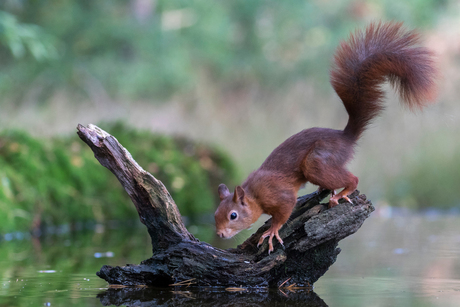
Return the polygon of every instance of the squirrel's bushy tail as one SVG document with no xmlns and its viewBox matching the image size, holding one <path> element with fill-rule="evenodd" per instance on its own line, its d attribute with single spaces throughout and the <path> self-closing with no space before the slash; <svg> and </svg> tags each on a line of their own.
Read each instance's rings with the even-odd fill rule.
<svg viewBox="0 0 460 307">
<path fill-rule="evenodd" d="M 349 115 L 349 120 L 344 132 L 356 141 L 370 122 L 383 108 L 383 101 L 384 93 L 380 86 L 387 80 L 398 90 L 401 98 L 411 109 L 423 107 L 435 98 L 436 90 L 435 78 L 437 73 L 434 65 L 432 53 L 425 48 L 417 45 L 420 37 L 416 32 L 403 30 L 402 23 L 388 22 L 390 23 L 374 23 L 367 27 L 364 32 L 358 31 L 345 42 L 342 42 L 335 54 L 333 67 L 331 71 L 331 84 L 341 99 Z"/>
</svg>

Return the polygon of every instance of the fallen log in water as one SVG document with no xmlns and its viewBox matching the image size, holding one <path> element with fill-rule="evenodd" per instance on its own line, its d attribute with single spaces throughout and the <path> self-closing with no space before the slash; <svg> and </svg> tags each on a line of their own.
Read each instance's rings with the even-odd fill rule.
<svg viewBox="0 0 460 307">
<path fill-rule="evenodd" d="M 151 238 L 153 253 L 152 257 L 143 261 L 138 265 L 128 265 L 120 267 L 103 266 L 97 275 L 111 284 L 130 286 L 145 285 L 162 287 L 174 285 L 179 287 L 189 285 L 208 287 L 212 286 L 233 287 L 275 287 L 284 286 L 309 287 L 321 277 L 336 260 L 340 250 L 337 246 L 339 241 L 357 231 L 374 208 L 365 196 L 356 191 L 350 197 L 353 203 L 342 203 L 330 209 L 320 201 L 329 195 L 329 191 L 317 192 L 299 198 L 296 206 L 289 220 L 280 230 L 280 235 L 284 242 L 285 250 L 276 242 L 274 252 L 269 255 L 266 241 L 259 249 L 257 243 L 260 235 L 270 227 L 270 219 L 253 235 L 237 248 L 226 250 L 219 249 L 197 239 L 187 231 L 177 207 L 164 185 L 158 180 L 139 166 L 126 149 L 120 145 L 116 138 L 94 125 L 85 126 L 77 125 L 78 135 L 93 151 L 97 160 L 116 176 L 129 195 L 139 213 L 140 221 L 146 226 Z"/>
</svg>

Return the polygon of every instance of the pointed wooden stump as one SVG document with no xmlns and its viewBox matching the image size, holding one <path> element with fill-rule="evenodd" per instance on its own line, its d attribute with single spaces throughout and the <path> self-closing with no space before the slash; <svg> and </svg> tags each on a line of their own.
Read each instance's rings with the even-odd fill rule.
<svg viewBox="0 0 460 307">
<path fill-rule="evenodd" d="M 235 249 L 223 250 L 200 241 L 188 232 L 182 221 L 179 211 L 167 190 L 161 182 L 140 167 L 125 148 L 120 145 L 116 138 L 94 125 L 83 126 L 77 125 L 78 135 L 93 151 L 97 160 L 116 176 L 132 200 L 139 214 L 140 220 L 147 228 L 151 238 L 153 253 L 152 257 L 136 265 L 128 265 L 120 267 L 103 266 L 97 275 L 109 283 L 128 286 L 145 285 L 163 287 L 173 284 L 180 286 L 185 281 L 184 285 L 238 287 L 277 287 L 289 279 L 283 286 L 293 285 L 309 287 L 321 277 L 336 260 L 340 250 L 337 246 L 339 241 L 357 231 L 374 208 L 369 200 L 357 191 L 351 195 L 352 204 L 342 203 L 328 210 L 327 204 L 320 204 L 321 200 L 328 196 L 329 191 L 317 192 L 300 197 L 288 223 L 281 228 L 280 235 L 284 242 L 285 250 L 276 242 L 274 252 L 269 255 L 266 241 L 260 248 L 256 247 L 260 235 L 269 228 L 271 221 L 267 221 L 256 233 Z"/>
</svg>

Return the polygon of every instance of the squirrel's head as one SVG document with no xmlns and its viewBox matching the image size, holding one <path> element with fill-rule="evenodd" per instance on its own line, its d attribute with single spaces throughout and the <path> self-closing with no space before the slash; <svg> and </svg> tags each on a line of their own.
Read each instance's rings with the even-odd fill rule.
<svg viewBox="0 0 460 307">
<path fill-rule="evenodd" d="M 248 197 L 246 192 L 241 186 L 237 186 L 233 194 L 228 189 L 224 183 L 218 186 L 218 191 L 221 202 L 215 213 L 216 231 L 217 235 L 222 238 L 230 238 L 242 230 L 250 227 L 258 217 L 254 217 L 253 211 L 252 209 L 254 201 Z"/>
</svg>

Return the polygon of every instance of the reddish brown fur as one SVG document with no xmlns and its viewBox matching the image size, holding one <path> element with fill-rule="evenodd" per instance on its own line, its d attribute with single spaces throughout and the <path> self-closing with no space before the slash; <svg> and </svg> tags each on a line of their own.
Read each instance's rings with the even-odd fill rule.
<svg viewBox="0 0 460 307">
<path fill-rule="evenodd" d="M 262 235 L 260 243 L 269 235 L 269 252 L 273 250 L 272 239 L 274 235 L 282 243 L 277 232 L 288 219 L 295 204 L 299 188 L 307 182 L 317 185 L 323 189 L 333 190 L 344 188 L 341 192 L 331 197 L 330 207 L 337 205 L 340 198 L 348 199 L 348 195 L 356 189 L 359 180 L 345 168 L 346 164 L 353 156 L 355 144 L 372 119 L 376 117 L 383 108 L 383 100 L 384 94 L 380 87 L 387 79 L 399 92 L 402 100 L 411 108 L 420 108 L 426 105 L 428 99 L 434 97 L 436 73 L 431 54 L 425 47 L 416 46 L 420 38 L 414 31 L 403 31 L 401 23 L 379 23 L 368 26 L 365 32 L 357 32 L 346 42 L 341 43 L 334 57 L 334 63 L 331 73 L 331 84 L 341 99 L 349 115 L 348 123 L 343 131 L 323 128 L 310 128 L 293 135 L 280 145 L 269 155 L 260 168 L 250 174 L 244 183 L 236 188 L 232 196 L 225 185 L 219 186 L 220 204 L 215 214 L 217 234 L 222 237 L 230 237 L 253 224 L 262 213 L 272 214 L 272 224 L 270 229 Z M 234 219 L 230 218 L 233 211 L 238 216 Z"/>
<path fill-rule="evenodd" d="M 426 105 L 428 101 L 433 99 L 436 93 L 435 79 L 436 73 L 430 51 L 423 47 L 415 45 L 419 43 L 420 35 L 413 31 L 404 31 L 401 23 L 379 23 L 370 25 L 365 32 L 358 31 L 350 37 L 349 42 L 342 42 L 335 54 L 333 68 L 331 72 L 331 83 L 338 95 L 342 100 L 350 118 L 344 132 L 357 140 L 371 120 L 377 116 L 383 108 L 383 101 L 384 93 L 379 87 L 387 79 L 399 91 L 401 98 L 411 109 L 420 108 Z"/>
</svg>

